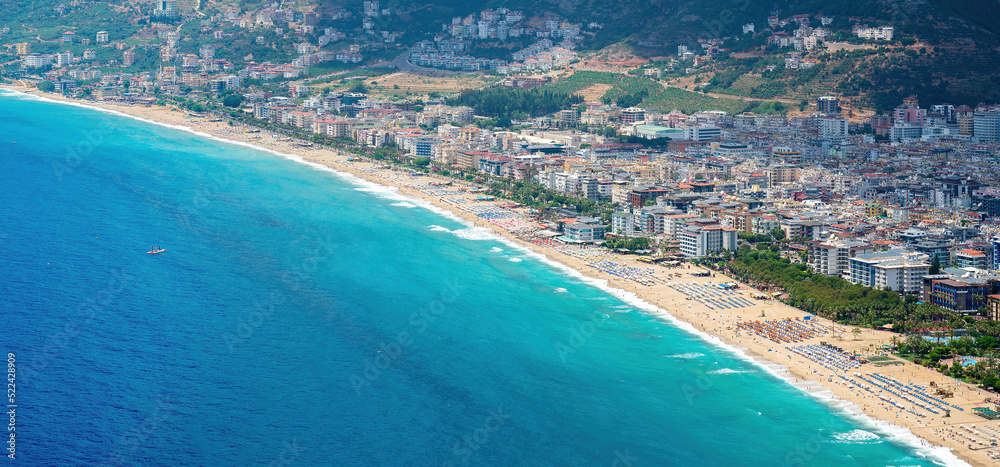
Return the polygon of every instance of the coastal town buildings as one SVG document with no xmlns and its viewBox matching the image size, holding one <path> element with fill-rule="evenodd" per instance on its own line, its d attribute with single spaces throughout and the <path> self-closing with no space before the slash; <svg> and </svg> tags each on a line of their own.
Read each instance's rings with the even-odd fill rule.
<svg viewBox="0 0 1000 467">
<path fill-rule="evenodd" d="M 850 264 L 849 273 L 847 279 L 853 283 L 873 288 L 890 290 L 905 293 L 919 293 L 923 288 L 922 278 L 927 275 L 930 265 L 927 261 L 926 255 L 910 252 L 895 250 L 881 252 L 858 255 L 849 259 Z"/>
<path fill-rule="evenodd" d="M 845 241 L 836 237 L 834 237 L 826 241 L 820 241 L 816 240 L 807 242 L 808 264 L 811 270 L 815 273 L 830 276 L 840 276 L 850 271 L 850 259 L 858 256 L 874 253 L 874 245 L 857 241 Z"/>
</svg>

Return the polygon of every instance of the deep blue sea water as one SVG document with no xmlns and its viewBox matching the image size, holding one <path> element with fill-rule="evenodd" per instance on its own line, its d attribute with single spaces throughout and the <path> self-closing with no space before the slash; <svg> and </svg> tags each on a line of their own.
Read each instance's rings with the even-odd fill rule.
<svg viewBox="0 0 1000 467">
<path fill-rule="evenodd" d="M 639 305 L 444 215 L 420 208 L 389 191 L 269 153 L 107 113 L 4 92 L 0 100 L 0 351 L 17 355 L 17 465 L 399 465 L 635 465 L 933 465 L 946 456 L 918 448 L 899 429 L 881 428 L 810 396 L 735 353 L 640 309 Z M 155 257 L 144 252 L 159 244 L 168 250 Z"/>
</svg>

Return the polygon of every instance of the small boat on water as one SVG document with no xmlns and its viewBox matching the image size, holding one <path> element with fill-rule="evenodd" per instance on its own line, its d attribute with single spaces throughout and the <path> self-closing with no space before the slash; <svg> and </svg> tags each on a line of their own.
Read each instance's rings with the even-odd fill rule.
<svg viewBox="0 0 1000 467">
<path fill-rule="evenodd" d="M 156 247 L 151 247 L 151 250 L 146 253 L 148 254 L 155 255 L 166 251 L 165 249 L 158 247 L 160 246 L 154 246 Z"/>
</svg>

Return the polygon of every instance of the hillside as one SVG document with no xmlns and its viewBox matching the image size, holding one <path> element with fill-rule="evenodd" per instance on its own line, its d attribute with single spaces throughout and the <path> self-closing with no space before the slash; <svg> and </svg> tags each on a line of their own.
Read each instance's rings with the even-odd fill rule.
<svg viewBox="0 0 1000 467">
<path fill-rule="evenodd" d="M 981 101 L 1000 102 L 1000 68 L 994 65 L 1000 46 L 1000 8 L 995 0 L 713 0 L 487 0 L 483 2 L 382 0 L 379 14 L 363 29 L 363 0 L 324 2 L 317 0 L 292 0 L 280 3 L 300 11 L 318 13 L 313 32 L 290 34 L 288 30 L 225 26 L 225 21 L 208 21 L 231 9 L 242 15 L 273 4 L 263 0 L 185 0 L 178 2 L 184 18 L 152 19 L 153 2 L 116 1 L 67 3 L 56 0 L 10 0 L 0 21 L 0 41 L 11 50 L 14 43 L 29 42 L 33 53 L 53 53 L 70 48 L 79 58 L 87 47 L 81 44 L 66 45 L 58 41 L 63 32 L 70 31 L 91 39 L 98 30 L 108 31 L 112 42 L 120 41 L 129 48 L 143 47 L 136 56 L 144 68 L 158 65 L 154 49 L 164 42 L 164 33 L 175 28 L 180 35 L 177 54 L 197 54 L 203 44 L 217 48 L 216 57 L 241 65 L 245 61 L 286 63 L 298 56 L 296 48 L 299 43 L 316 44 L 322 31 L 331 28 L 347 35 L 321 49 L 331 53 L 359 47 L 366 63 L 392 59 L 420 40 L 434 39 L 453 18 L 480 14 L 484 9 L 502 7 L 523 12 L 526 18 L 564 20 L 581 26 L 578 52 L 620 50 L 656 64 L 676 55 L 680 45 L 700 56 L 709 46 L 720 51 L 705 65 L 684 64 L 665 78 L 681 78 L 693 70 L 701 90 L 740 97 L 802 99 L 825 93 L 841 95 L 852 103 L 881 109 L 898 102 L 902 96 L 915 94 L 927 101 L 975 104 Z M 798 25 L 769 25 L 768 16 L 787 18 L 800 14 L 809 15 L 806 26 L 820 27 L 820 13 L 833 21 L 822 26 L 835 32 L 830 41 L 858 43 L 851 31 L 853 25 L 894 27 L 894 39 L 860 51 L 840 52 L 817 49 L 802 56 L 820 64 L 808 70 L 784 69 L 784 56 L 793 50 L 768 44 L 774 34 L 792 35 Z M 479 57 L 509 59 L 510 54 L 535 39 L 531 36 L 506 41 L 472 40 L 470 53 Z M 590 89 L 595 97 L 621 92 L 608 83 Z M 119 58 L 120 52 L 98 48 L 96 60 L 104 62 Z M 648 90 L 642 101 L 657 101 L 660 90 Z M 15 56 L 0 49 L 0 60 L 17 60 Z M 213 37 L 213 31 L 224 33 L 224 41 Z M 753 24 L 754 32 L 743 33 L 747 24 Z M 643 84 L 619 83 L 623 86 L 647 86 Z M 735 58 L 750 51 L 753 57 Z M 350 67 L 336 65 L 328 71 Z"/>
<path fill-rule="evenodd" d="M 578 71 L 569 76 L 541 88 L 549 91 L 573 93 L 623 107 L 640 106 L 665 112 L 677 110 L 687 113 L 705 110 L 721 110 L 734 114 L 745 112 L 770 113 L 780 113 L 786 110 L 787 104 L 769 101 L 749 101 L 745 99 L 720 97 L 713 97 L 706 94 L 664 85 L 664 82 L 649 77 L 590 71 Z M 601 91 L 596 93 L 589 93 L 593 88 Z"/>
<path fill-rule="evenodd" d="M 759 31 L 765 27 L 767 17 L 772 14 L 784 17 L 799 14 L 815 15 L 820 13 L 861 22 L 874 21 L 890 23 L 905 34 L 920 32 L 930 40 L 946 41 L 955 37 L 954 32 L 992 38 L 994 44 L 1000 31 L 1000 10 L 994 0 L 714 0 L 488 0 L 481 2 L 458 0 L 416 1 L 403 0 L 383 1 L 379 8 L 391 10 L 399 26 L 413 33 L 432 34 L 441 31 L 441 26 L 457 16 L 467 16 L 491 8 L 505 8 L 524 11 L 525 15 L 542 17 L 556 15 L 574 23 L 599 23 L 599 29 L 587 32 L 586 49 L 597 50 L 613 43 L 627 42 L 645 56 L 656 56 L 674 52 L 679 44 L 695 45 L 699 39 L 710 39 L 741 34 L 744 23 L 755 23 Z M 345 0 L 334 2 L 323 2 L 316 0 L 298 0 L 284 5 L 306 6 L 324 14 L 344 10 L 357 13 L 363 9 L 364 0 Z M 206 4 L 215 9 L 236 8 L 243 11 L 260 7 L 269 3 L 262 0 L 208 0 Z M 937 31 L 928 25 L 940 27 L 938 22 L 957 20 L 954 30 Z M 52 0 L 44 0 L 40 3 L 58 4 Z"/>
<path fill-rule="evenodd" d="M 706 81 L 718 77 L 705 91 L 762 99 L 807 99 L 823 94 L 837 94 L 856 104 L 880 109 L 897 104 L 901 98 L 914 93 L 926 101 L 975 104 L 981 101 L 1000 102 L 1000 68 L 994 65 L 1000 43 L 1000 8 L 995 0 L 835 0 L 773 1 L 751 0 L 655 0 L 651 1 L 569 0 L 491 0 L 480 4 L 454 0 L 442 0 L 431 3 L 398 1 L 389 4 L 411 28 L 421 25 L 432 32 L 455 16 L 467 16 L 488 8 L 520 9 L 528 16 L 557 15 L 571 22 L 583 24 L 597 23 L 597 27 L 584 29 L 583 50 L 598 50 L 613 44 L 624 44 L 639 58 L 675 56 L 679 44 L 700 52 L 698 44 L 710 39 L 729 38 L 719 46 L 732 52 L 765 51 L 765 57 L 756 60 L 720 59 L 703 71 Z M 764 47 L 766 38 L 777 30 L 792 34 L 795 27 L 769 28 L 767 18 L 772 15 L 786 18 L 799 14 L 811 15 L 811 26 L 818 27 L 818 13 L 834 18 L 830 29 L 849 32 L 853 24 L 894 26 L 897 39 L 884 48 L 860 52 L 817 52 L 807 56 L 823 62 L 817 69 L 765 72 L 767 65 L 783 64 L 783 55 L 791 50 Z M 743 24 L 753 23 L 757 32 L 743 35 Z M 344 3 L 347 9 L 362 1 Z M 853 40 L 841 33 L 839 40 Z"/>
<path fill-rule="evenodd" d="M 820 63 L 808 69 L 784 69 L 781 54 L 747 58 L 722 57 L 697 71 L 698 89 L 708 92 L 762 99 L 786 98 L 791 99 L 811 99 L 824 95 L 838 95 L 847 103 L 882 110 L 892 109 L 905 97 L 915 94 L 922 102 L 945 102 L 975 106 L 979 102 L 1000 102 L 1000 71 L 993 63 L 994 49 L 968 45 L 932 46 L 928 44 L 918 44 L 908 47 L 875 47 L 850 51 L 827 52 L 819 51 L 804 56 L 814 58 Z"/>
</svg>

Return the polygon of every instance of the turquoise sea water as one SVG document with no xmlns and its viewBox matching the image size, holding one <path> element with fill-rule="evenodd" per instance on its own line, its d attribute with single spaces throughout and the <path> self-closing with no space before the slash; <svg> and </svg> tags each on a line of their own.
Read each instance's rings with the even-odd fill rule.
<svg viewBox="0 0 1000 467">
<path fill-rule="evenodd" d="M 0 325 L 0 352 L 17 355 L 17 458 L 25 465 L 761 465 L 929 465 L 955 462 L 950 455 L 921 448 L 903 430 L 877 427 L 803 393 L 743 357 L 641 309 L 638 302 L 599 287 L 487 234 L 380 188 L 266 152 L 102 112 L 8 93 L 0 95 Z M 168 250 L 155 257 L 144 252 L 159 244 Z"/>
</svg>

